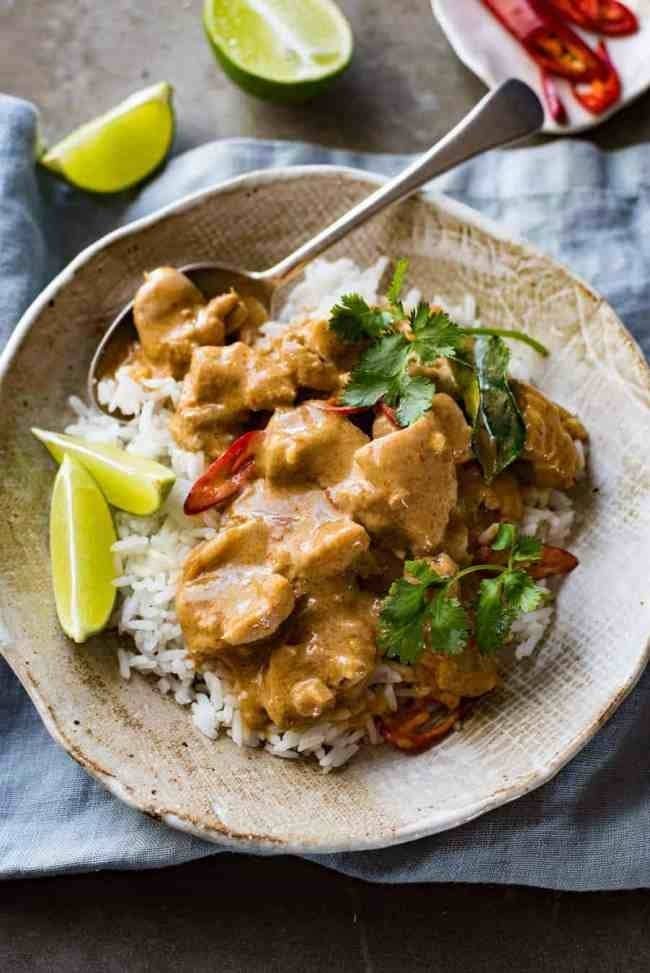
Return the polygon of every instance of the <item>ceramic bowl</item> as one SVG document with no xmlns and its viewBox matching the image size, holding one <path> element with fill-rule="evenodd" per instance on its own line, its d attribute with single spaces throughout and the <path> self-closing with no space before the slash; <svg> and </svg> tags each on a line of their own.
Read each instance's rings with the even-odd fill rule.
<svg viewBox="0 0 650 973">
<path fill-rule="evenodd" d="M 511 77 L 517 77 L 531 85 L 541 96 L 540 73 L 535 63 L 479 0 L 431 0 L 434 14 L 459 58 L 491 88 Z M 568 124 L 558 125 L 547 112 L 543 131 L 559 135 L 584 131 L 599 124 L 638 97 L 650 87 L 650 0 L 626 0 L 626 4 L 638 15 L 640 30 L 633 35 L 619 38 L 606 38 L 609 53 L 619 72 L 622 84 L 622 97 L 607 111 L 597 117 L 586 111 L 572 95 L 569 83 L 560 79 L 554 79 L 568 115 Z M 598 36 L 570 26 L 583 37 L 591 48 L 595 48 Z"/>
<path fill-rule="evenodd" d="M 372 190 L 380 180 L 358 172 L 330 167 L 307 167 L 247 175 L 191 197 L 108 236 L 81 254 L 41 295 L 24 316 L 0 363 L 0 551 L 0 641 L 5 657 L 22 682 L 55 741 L 121 800 L 176 827 L 228 846 L 257 851 L 323 852 L 388 846 L 453 827 L 524 794 L 552 777 L 594 734 L 632 688 L 646 663 L 650 618 L 646 573 L 639 570 L 650 548 L 650 465 L 647 443 L 650 414 L 650 374 L 640 351 L 611 308 L 586 284 L 533 248 L 513 240 L 475 213 L 446 199 L 421 195 L 387 211 L 333 250 L 368 265 L 384 254 L 408 257 L 412 282 L 427 294 L 442 294 L 454 303 L 468 291 L 476 295 L 484 323 L 515 322 L 552 348 L 550 360 L 533 359 L 536 380 L 548 394 L 579 414 L 591 432 L 591 476 L 577 496 L 581 520 L 572 546 L 582 562 L 561 588 L 556 623 L 535 657 L 509 670 L 502 689 L 484 701 L 465 728 L 428 753 L 409 758 L 387 747 L 368 748 L 341 772 L 324 775 L 311 765 L 279 760 L 262 751 L 236 748 L 227 738 L 213 743 L 194 728 L 187 710 L 160 695 L 152 682 L 136 674 L 126 683 L 118 675 L 115 634 L 103 634 L 78 648 L 64 637 L 57 623 L 50 582 L 47 521 L 55 468 L 44 448 L 28 433 L 31 426 L 60 428 L 67 419 L 66 397 L 83 393 L 86 369 L 102 330 L 134 292 L 145 268 L 213 259 L 253 269 L 267 267 Z"/>
</svg>

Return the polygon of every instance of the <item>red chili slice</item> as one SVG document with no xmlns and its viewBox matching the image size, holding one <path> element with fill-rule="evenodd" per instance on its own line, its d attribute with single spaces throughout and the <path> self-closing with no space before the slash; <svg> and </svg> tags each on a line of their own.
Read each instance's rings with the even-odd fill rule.
<svg viewBox="0 0 650 973">
<path fill-rule="evenodd" d="M 184 512 L 188 515 L 195 515 L 226 502 L 242 490 L 245 483 L 255 475 L 255 452 L 263 433 L 260 429 L 244 434 L 234 441 L 229 448 L 212 463 L 201 477 L 195 481 L 184 503 Z"/>
<path fill-rule="evenodd" d="M 565 106 L 559 95 L 555 81 L 543 68 L 541 71 L 541 83 L 543 95 L 550 114 L 557 124 L 562 125 L 567 124 L 568 118 Z"/>
<path fill-rule="evenodd" d="M 568 574 L 576 568 L 579 563 L 578 559 L 570 552 L 557 547 L 543 545 L 540 559 L 530 563 L 523 569 L 532 577 L 537 580 L 543 579 L 551 576 Z M 489 547 L 483 546 L 478 549 L 476 557 L 477 563 L 489 563 L 504 564 L 507 559 L 502 552 L 494 551 Z"/>
<path fill-rule="evenodd" d="M 527 573 L 536 580 L 543 579 L 552 576 L 568 574 L 578 566 L 579 561 L 573 554 L 561 548 L 544 545 L 540 560 L 530 563 L 526 569 Z"/>
<path fill-rule="evenodd" d="M 605 76 L 606 70 L 597 54 L 542 0 L 481 0 L 484 4 L 523 47 L 542 69 L 575 82 L 589 82 Z"/>
<path fill-rule="evenodd" d="M 429 697 L 409 703 L 395 714 L 379 718 L 379 728 L 386 741 L 398 749 L 414 754 L 422 752 L 441 740 L 451 731 L 461 715 L 460 707 L 437 719 L 432 707 L 438 707 L 439 703 Z"/>
<path fill-rule="evenodd" d="M 624 4 L 616 0 L 545 0 L 551 7 L 570 21 L 584 29 L 609 36 L 623 36 L 635 33 L 639 28 L 638 20 L 635 14 Z"/>
<path fill-rule="evenodd" d="M 593 80 L 587 85 L 579 84 L 572 84 L 572 90 L 574 95 L 587 111 L 595 115 L 601 114 L 618 101 L 621 94 L 621 82 L 617 71 L 611 60 L 606 44 L 601 40 L 598 45 L 598 52 L 608 72 L 605 78 Z"/>
<path fill-rule="evenodd" d="M 382 399 L 375 405 L 375 410 L 377 414 L 384 415 L 397 430 L 402 428 L 397 418 L 395 410 L 390 406 L 386 404 Z"/>
</svg>

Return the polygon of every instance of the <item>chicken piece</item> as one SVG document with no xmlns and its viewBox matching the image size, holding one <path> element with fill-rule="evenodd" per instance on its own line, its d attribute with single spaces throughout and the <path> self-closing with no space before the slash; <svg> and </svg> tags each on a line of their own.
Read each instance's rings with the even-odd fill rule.
<svg viewBox="0 0 650 973">
<path fill-rule="evenodd" d="M 466 463 L 471 457 L 471 429 L 467 422 L 463 413 L 457 403 L 448 394 L 440 393 L 434 396 L 431 406 L 431 410 L 437 421 L 440 431 L 444 433 L 447 443 L 450 448 L 455 463 Z"/>
<path fill-rule="evenodd" d="M 410 427 L 382 436 L 357 450 L 352 471 L 347 479 L 328 491 L 333 503 L 363 524 L 370 532 L 383 536 L 397 549 L 409 548 L 417 555 L 430 553 L 439 548 L 457 498 L 456 456 L 463 455 L 455 418 L 442 426 L 437 410 L 433 409 Z M 445 402 L 439 412 L 443 417 L 449 407 Z M 460 413 L 451 399 L 449 404 Z"/>
<path fill-rule="evenodd" d="M 274 572 L 264 562 L 268 539 L 266 526 L 257 520 L 224 529 L 214 538 L 194 548 L 185 560 L 176 598 L 176 609 L 188 652 L 197 661 L 231 652 L 234 647 L 244 646 L 269 638 L 294 609 L 294 596 L 292 586 L 286 578 Z"/>
<path fill-rule="evenodd" d="M 268 356 L 239 341 L 226 346 L 197 348 L 193 355 L 190 369 L 185 379 L 182 396 L 170 425 L 173 436 L 182 448 L 192 451 L 203 449 L 209 456 L 216 455 L 223 450 L 239 427 L 249 419 L 252 411 L 270 410 L 293 401 L 296 389 L 284 369 Z"/>
<path fill-rule="evenodd" d="M 452 365 L 449 359 L 445 358 L 440 358 L 429 364 L 413 364 L 410 370 L 412 375 L 416 376 L 421 375 L 430 379 L 434 384 L 437 390 L 442 393 L 446 393 L 449 397 L 456 398 L 460 397 L 459 388 L 455 378 Z"/>
<path fill-rule="evenodd" d="M 462 697 L 479 697 L 493 690 L 498 684 L 499 680 L 496 663 L 493 657 L 481 654 L 474 645 L 470 644 L 465 648 L 461 654 L 453 656 L 443 655 L 433 655 L 433 661 L 436 684 L 440 690 Z"/>
<path fill-rule="evenodd" d="M 494 478 L 490 484 L 485 482 L 478 463 L 468 463 L 459 470 L 459 515 L 469 527 L 474 540 L 493 523 L 503 521 L 518 523 L 523 519 L 524 505 L 520 484 L 514 474 L 506 470 Z"/>
<path fill-rule="evenodd" d="M 237 326 L 239 340 L 251 346 L 253 346 L 259 335 L 259 331 L 262 326 L 268 319 L 268 315 L 265 307 L 259 300 L 251 296 L 243 295 L 241 299 L 246 311 L 245 317 Z"/>
<path fill-rule="evenodd" d="M 376 652 L 375 638 L 376 616 L 372 597 L 358 591 L 348 578 L 339 578 L 311 591 L 289 624 L 288 642 L 273 650 L 261 681 L 259 701 L 273 722 L 282 730 L 319 718 L 336 707 L 352 703 L 360 697 L 375 666 Z"/>
<path fill-rule="evenodd" d="M 545 397 L 540 391 L 523 382 L 513 383 L 516 397 L 526 428 L 526 439 L 522 458 L 531 463 L 536 486 L 567 489 L 573 486 L 582 466 L 582 458 L 573 439 L 586 440 L 587 434 L 577 418 Z"/>
<path fill-rule="evenodd" d="M 308 320 L 298 324 L 291 325 L 272 340 L 272 353 L 287 367 L 292 378 L 297 386 L 324 392 L 333 392 L 338 390 L 341 384 L 340 370 L 350 367 L 349 357 L 356 351 L 345 348 L 330 329 L 326 320 Z"/>
<path fill-rule="evenodd" d="M 247 315 L 247 309 L 234 291 L 221 295 L 206 303 L 202 293 L 185 275 L 171 267 L 161 267 L 146 275 L 145 283 L 140 287 L 135 297 L 133 315 L 144 357 L 156 373 L 170 375 L 177 379 L 182 378 L 189 367 L 194 348 L 203 345 L 222 345 L 232 315 Z"/>
<path fill-rule="evenodd" d="M 379 413 L 374 420 L 372 426 L 372 439 L 378 439 L 396 431 L 396 426 L 386 415 Z"/>
<path fill-rule="evenodd" d="M 323 491 L 317 488 L 295 488 L 275 487 L 263 479 L 257 479 L 231 506 L 232 517 L 262 522 L 268 531 L 269 545 L 267 559 L 273 570 L 293 580 L 316 579 L 339 575 L 347 570 L 369 547 L 369 538 L 363 527 L 355 522 L 332 505 Z"/>
<path fill-rule="evenodd" d="M 342 415 L 326 411 L 313 403 L 306 403 L 296 408 L 276 410 L 265 431 L 264 438 L 257 454 L 258 472 L 273 482 L 312 481 L 324 487 L 332 485 L 344 479 L 350 472 L 356 450 L 368 442 L 368 437 Z"/>
</svg>

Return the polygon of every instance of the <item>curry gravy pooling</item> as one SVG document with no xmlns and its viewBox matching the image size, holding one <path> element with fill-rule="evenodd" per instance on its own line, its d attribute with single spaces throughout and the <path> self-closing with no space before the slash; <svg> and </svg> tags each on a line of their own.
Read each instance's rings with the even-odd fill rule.
<svg viewBox="0 0 650 973">
<path fill-rule="evenodd" d="M 578 420 L 525 383 L 512 383 L 527 430 L 523 458 L 487 485 L 472 455 L 470 428 L 458 403 L 460 395 L 444 362 L 436 363 L 438 391 L 428 412 L 408 428 L 398 428 L 386 414 L 372 421 L 331 410 L 327 402 L 343 389 L 360 351 L 339 341 L 325 320 L 306 317 L 280 329 L 264 329 L 265 313 L 258 301 L 230 292 L 208 301 L 182 273 L 164 266 L 149 274 L 136 296 L 133 313 L 139 339 L 125 365 L 135 379 L 170 376 L 184 384 L 169 427 L 179 447 L 217 458 L 242 432 L 259 429 L 249 476 L 225 507 L 217 536 L 197 545 L 185 559 L 176 597 L 176 609 L 187 650 L 199 670 L 224 673 L 237 692 L 242 717 L 250 728 L 306 729 L 321 719 L 361 726 L 386 710 L 386 699 L 369 684 L 381 657 L 376 644 L 379 603 L 410 557 L 426 558 L 435 572 L 446 575 L 472 562 L 493 525 L 503 520 L 521 522 L 527 493 L 539 486 L 565 489 L 573 485 L 582 463 L 576 441 L 587 437 Z M 492 690 L 498 682 L 496 659 L 479 654 L 471 641 L 459 656 L 437 654 L 433 645 L 417 666 L 399 668 L 418 693 L 455 712 L 461 698 L 478 697 Z"/>
</svg>

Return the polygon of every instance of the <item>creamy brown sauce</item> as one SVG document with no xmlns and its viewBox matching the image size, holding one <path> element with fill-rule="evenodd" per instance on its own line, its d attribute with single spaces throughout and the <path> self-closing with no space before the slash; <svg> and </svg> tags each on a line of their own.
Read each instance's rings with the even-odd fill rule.
<svg viewBox="0 0 650 973">
<path fill-rule="evenodd" d="M 323 320 L 295 322 L 271 338 L 260 332 L 265 314 L 259 303 L 230 292 L 208 302 L 187 278 L 169 267 L 150 273 L 135 299 L 134 318 L 140 340 L 127 362 L 135 377 L 162 373 L 184 381 L 182 395 L 170 425 L 178 445 L 214 457 L 246 429 L 266 427 L 256 451 L 254 478 L 226 509 L 217 537 L 198 545 L 185 560 L 175 602 L 187 649 L 198 665 L 225 669 L 238 692 L 243 717 L 250 726 L 303 727 L 320 718 L 362 720 L 384 705 L 368 684 L 377 662 L 376 632 L 379 601 L 410 557 L 427 557 L 443 573 L 471 560 L 483 530 L 498 520 L 519 521 L 523 514 L 522 482 L 514 472 L 503 473 L 487 486 L 470 452 L 471 432 L 455 398 L 453 376 L 445 362 L 429 367 L 440 389 L 429 412 L 407 429 L 398 429 L 383 415 L 364 431 L 346 416 L 322 409 L 322 401 L 341 389 L 358 352 L 340 344 Z M 579 421 L 526 384 L 514 386 L 526 425 L 525 478 L 539 485 L 571 487 L 581 462 L 573 440 L 585 436 Z M 427 653 L 408 677 L 453 710 L 461 696 L 479 696 L 493 689 L 498 679 L 496 663 L 469 646 L 460 656 L 450 657 Z"/>
</svg>

